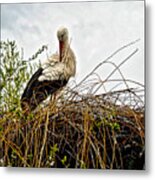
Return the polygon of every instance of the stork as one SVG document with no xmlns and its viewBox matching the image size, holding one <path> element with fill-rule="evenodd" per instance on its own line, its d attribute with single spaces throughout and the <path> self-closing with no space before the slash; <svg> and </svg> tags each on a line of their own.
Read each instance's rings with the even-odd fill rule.
<svg viewBox="0 0 155 180">
<path fill-rule="evenodd" d="M 60 27 L 57 32 L 57 36 L 59 43 L 59 54 L 57 53 L 53 55 L 48 59 L 42 65 L 32 76 L 27 85 L 21 98 L 21 107 L 23 111 L 27 112 L 32 111 L 42 102 L 50 95 L 54 95 L 57 91 L 66 85 L 70 78 L 70 77 L 75 76 L 76 70 L 76 59 L 73 51 L 70 46 L 69 41 L 68 32 L 67 28 L 63 27 Z"/>
</svg>

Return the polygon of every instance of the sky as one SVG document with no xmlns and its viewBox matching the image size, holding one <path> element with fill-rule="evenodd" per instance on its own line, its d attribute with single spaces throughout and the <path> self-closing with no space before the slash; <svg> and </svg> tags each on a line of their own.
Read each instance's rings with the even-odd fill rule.
<svg viewBox="0 0 155 180">
<path fill-rule="evenodd" d="M 46 3 L 2 4 L 1 7 L 1 39 L 4 40 L 8 39 L 12 40 L 16 40 L 19 48 L 22 47 L 24 50 L 24 58 L 27 59 L 33 55 L 42 45 L 48 45 L 48 55 L 50 55 L 58 50 L 58 43 L 56 35 L 57 29 L 61 26 L 67 26 L 71 40 L 71 46 L 75 53 L 77 62 L 77 72 L 75 78 L 76 82 L 78 82 L 86 76 L 94 67 L 105 59 L 122 46 L 138 39 L 141 39 L 135 44 L 122 51 L 111 59 L 114 63 L 118 64 L 123 60 L 137 48 L 138 48 L 138 52 L 125 64 L 120 68 L 125 78 L 134 80 L 144 84 L 144 1 L 127 1 L 122 1 L 85 2 L 55 3 Z M 113 67 L 109 65 L 105 65 L 98 69 L 97 73 L 99 74 L 101 79 L 104 80 L 109 74 L 112 71 Z M 47 54 L 45 52 L 40 58 L 42 63 L 47 58 Z M 112 78 L 119 78 L 119 74 L 116 72 Z"/>
</svg>

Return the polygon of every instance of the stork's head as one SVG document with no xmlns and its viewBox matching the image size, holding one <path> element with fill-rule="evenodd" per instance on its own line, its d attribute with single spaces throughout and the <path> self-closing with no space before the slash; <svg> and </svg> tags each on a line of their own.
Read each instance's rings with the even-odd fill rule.
<svg viewBox="0 0 155 180">
<path fill-rule="evenodd" d="M 68 32 L 67 28 L 63 27 L 60 27 L 57 32 L 57 36 L 59 41 L 59 51 L 60 61 L 62 61 L 62 55 L 63 53 L 62 52 L 68 44 Z"/>
<path fill-rule="evenodd" d="M 57 32 L 57 34 L 58 40 L 65 43 L 67 40 L 68 42 L 68 32 L 67 28 L 63 27 L 60 27 Z"/>
</svg>

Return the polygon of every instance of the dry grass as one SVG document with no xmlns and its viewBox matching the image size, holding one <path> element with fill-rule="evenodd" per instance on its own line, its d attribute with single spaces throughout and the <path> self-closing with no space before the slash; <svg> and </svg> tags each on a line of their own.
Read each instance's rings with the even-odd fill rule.
<svg viewBox="0 0 155 180">
<path fill-rule="evenodd" d="M 90 168 L 113 169 L 143 169 L 144 167 L 145 128 L 144 117 L 144 86 L 136 82 L 124 78 L 122 73 L 120 70 L 120 66 L 129 60 L 139 50 L 136 49 L 118 65 L 114 64 L 110 60 L 113 56 L 132 44 L 136 44 L 134 42 L 122 47 L 115 52 L 104 61 L 97 66 L 78 84 L 72 88 L 66 87 L 56 101 L 51 100 L 47 106 L 38 108 L 35 112 L 33 112 L 26 117 L 23 117 L 22 111 L 18 110 L 11 112 L 5 112 L 1 113 L 0 126 L 0 166 L 36 167 L 55 167 L 59 168 L 63 167 L 68 168 Z M 115 67 L 104 80 L 91 78 L 98 68 L 107 63 L 111 63 Z M 120 90 L 101 93 L 97 96 L 96 92 L 105 86 L 106 83 L 114 83 L 112 82 L 123 83 L 126 88 Z M 110 77 L 117 71 L 121 74 L 121 79 L 113 79 Z M 137 89 L 129 88 L 129 82 L 137 86 Z"/>
</svg>

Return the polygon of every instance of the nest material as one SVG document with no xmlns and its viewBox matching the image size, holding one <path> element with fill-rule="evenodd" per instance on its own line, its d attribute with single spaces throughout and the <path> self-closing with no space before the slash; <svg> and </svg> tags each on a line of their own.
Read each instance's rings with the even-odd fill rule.
<svg viewBox="0 0 155 180">
<path fill-rule="evenodd" d="M 61 98 L 58 104 L 52 102 L 46 107 L 27 117 L 27 120 L 20 121 L 16 121 L 16 114 L 15 117 L 15 121 L 10 120 L 4 121 L 10 123 L 5 124 L 6 129 L 3 138 L 3 145 L 5 152 L 1 149 L 1 160 L 8 164 L 15 166 L 46 167 L 55 167 L 60 168 L 64 167 L 71 168 L 91 168 L 114 169 L 144 169 L 144 107 L 135 108 L 124 105 L 117 105 L 114 101 L 118 96 L 127 94 L 131 95 L 131 90 L 125 90 L 121 92 L 120 91 L 110 94 L 99 95 L 86 97 L 80 100 L 73 100 L 78 99 L 73 92 L 74 99 L 67 101 Z M 6 116 L 6 119 L 11 118 Z"/>
</svg>

